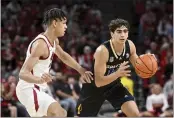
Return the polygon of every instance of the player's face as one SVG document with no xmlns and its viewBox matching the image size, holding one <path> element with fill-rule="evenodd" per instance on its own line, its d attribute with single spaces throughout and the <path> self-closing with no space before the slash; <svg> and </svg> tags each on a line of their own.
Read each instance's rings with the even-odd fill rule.
<svg viewBox="0 0 174 118">
<path fill-rule="evenodd" d="M 121 43 L 125 43 L 126 39 L 127 41 L 128 35 L 128 29 L 124 26 L 120 26 L 122 27 L 117 28 L 114 33 L 111 33 L 112 39 L 116 40 L 116 42 Z"/>
<path fill-rule="evenodd" d="M 66 18 L 65 20 L 63 19 L 61 20 L 57 20 L 54 26 L 55 26 L 55 35 L 56 33 L 57 37 L 61 37 L 64 36 L 65 32 L 67 28 L 66 22 L 67 22 Z"/>
</svg>

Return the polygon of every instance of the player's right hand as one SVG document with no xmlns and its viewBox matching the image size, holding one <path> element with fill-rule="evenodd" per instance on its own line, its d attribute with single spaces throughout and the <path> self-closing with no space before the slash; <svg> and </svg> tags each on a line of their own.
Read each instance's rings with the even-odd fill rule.
<svg viewBox="0 0 174 118">
<path fill-rule="evenodd" d="M 131 71 L 127 69 L 131 66 L 128 65 L 128 61 L 126 62 L 121 63 L 119 69 L 115 72 L 117 73 L 119 77 L 126 76 L 130 76 L 130 73 Z"/>
<path fill-rule="evenodd" d="M 46 73 L 45 73 L 43 74 L 42 74 L 41 78 L 38 82 L 38 84 L 43 84 L 44 83 L 51 82 L 53 78 L 50 74 Z"/>
</svg>

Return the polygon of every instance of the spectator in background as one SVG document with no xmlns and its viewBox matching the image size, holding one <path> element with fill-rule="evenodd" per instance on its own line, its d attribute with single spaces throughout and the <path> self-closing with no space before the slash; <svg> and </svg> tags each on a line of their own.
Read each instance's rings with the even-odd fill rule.
<svg viewBox="0 0 174 118">
<path fill-rule="evenodd" d="M 18 0 L 13 0 L 10 2 L 9 3 L 6 7 L 9 11 L 10 9 L 10 12 L 15 13 L 19 12 L 21 9 L 21 8 L 18 2 L 16 1 Z"/>
<path fill-rule="evenodd" d="M 17 99 L 15 91 L 16 85 L 16 78 L 13 76 L 9 76 L 7 82 L 4 83 L 4 95 L 6 96 L 4 96 L 6 100 L 13 101 L 14 105 L 17 101 Z"/>
<path fill-rule="evenodd" d="M 159 23 L 157 27 L 158 33 L 159 35 L 163 35 L 168 36 L 166 35 L 171 35 L 172 25 L 168 19 L 167 16 L 163 17 L 159 22 Z"/>
<path fill-rule="evenodd" d="M 173 77 L 173 73 L 172 73 L 169 80 L 165 83 L 163 90 L 164 93 L 168 100 L 170 106 L 174 105 L 173 104 L 173 82 L 174 78 Z"/>
<path fill-rule="evenodd" d="M 79 96 L 75 90 L 75 85 L 76 81 L 74 77 L 68 77 L 68 83 L 72 91 L 73 98 L 74 97 L 77 101 L 79 98 Z"/>
<path fill-rule="evenodd" d="M 90 46 L 85 46 L 83 50 L 84 52 L 84 54 L 80 57 L 79 62 L 80 65 L 88 70 L 91 70 L 92 69 L 92 65 L 93 57 L 92 51 Z"/>
<path fill-rule="evenodd" d="M 157 43 L 152 41 L 150 44 L 150 51 L 151 49 L 150 53 L 157 54 Z"/>
<path fill-rule="evenodd" d="M 15 59 L 13 53 L 12 55 L 12 51 L 9 47 L 5 52 L 2 58 L 5 60 L 4 62 L 6 66 L 6 71 L 12 71 L 13 69 L 14 64 L 15 66 Z"/>
<path fill-rule="evenodd" d="M 4 97 L 4 101 L 8 103 L 8 106 L 14 110 L 14 106 L 15 107 L 17 108 L 16 112 L 18 113 L 13 112 L 13 115 L 18 115 L 16 116 L 15 117 L 19 116 L 17 117 L 27 117 L 29 116 L 24 106 L 19 102 L 17 97 L 16 94 L 15 88 L 16 88 L 17 81 L 15 77 L 14 76 L 10 76 L 9 75 L 8 80 L 5 84 L 4 82 L 4 95 L 3 93 Z"/>
<path fill-rule="evenodd" d="M 52 76 L 56 76 L 56 75 L 60 70 L 60 65 L 56 62 L 52 64 L 52 68 L 50 69 L 50 73 Z"/>
<path fill-rule="evenodd" d="M 72 114 L 73 117 L 76 113 L 75 114 L 76 110 L 75 112 L 76 108 L 75 110 L 76 107 L 78 97 L 79 98 L 77 94 L 75 93 L 73 85 L 74 85 L 74 79 L 72 78 L 67 78 L 66 76 L 62 76 L 61 80 L 60 78 L 56 83 L 55 81 L 54 87 L 56 94 L 60 100 L 60 103 L 62 106 L 66 111 L 70 111 Z M 69 114 L 68 115 L 69 117 Z"/>
<path fill-rule="evenodd" d="M 166 61 L 165 72 L 164 73 L 167 81 L 169 78 L 171 78 L 171 74 L 173 73 L 173 56 L 172 52 L 173 54 L 173 49 L 168 49 L 167 52 L 166 57 Z"/>
<path fill-rule="evenodd" d="M 7 49 L 9 44 L 11 43 L 11 40 L 8 33 L 7 34 L 6 32 L 2 34 L 1 43 L 1 47 L 2 51 L 3 49 Z"/>
<path fill-rule="evenodd" d="M 73 58 L 81 65 L 79 62 L 79 56 L 77 52 L 75 47 L 70 48 L 72 49 L 68 49 L 70 50 L 69 53 L 71 56 Z M 78 74 L 77 71 L 68 66 L 67 67 L 66 65 L 65 70 L 64 72 L 69 75 L 77 75 Z"/>
<path fill-rule="evenodd" d="M 161 113 L 162 114 L 169 106 L 167 100 L 167 99 L 164 93 L 162 93 L 162 89 L 160 85 L 158 84 L 153 84 L 151 88 L 151 92 L 152 94 L 147 97 L 146 103 L 146 107 L 147 111 L 141 113 L 142 116 L 149 117 L 159 117 Z"/>
<path fill-rule="evenodd" d="M 172 73 L 169 80 L 166 82 L 163 89 L 164 93 L 167 97 L 168 102 L 169 104 L 169 108 L 168 109 L 164 111 L 165 112 L 161 114 L 160 117 L 173 117 L 173 82 L 174 78 L 173 77 L 173 73 Z"/>
<path fill-rule="evenodd" d="M 8 88 L 5 88 L 6 84 L 7 83 L 2 82 L 1 85 L 1 101 L 2 115 L 1 113 L 2 117 L 6 117 L 8 116 L 13 117 L 17 117 L 17 108 L 16 106 L 11 104 L 12 97 L 14 93 L 15 89 L 15 84 L 11 84 L 10 86 L 10 90 L 9 91 L 5 90 Z"/>
<path fill-rule="evenodd" d="M 83 53 L 84 49 L 84 48 L 87 44 L 87 37 L 88 36 L 84 35 L 82 36 L 81 36 L 78 42 L 79 45 L 77 45 L 77 49 L 79 54 L 82 55 L 84 52 Z"/>
<path fill-rule="evenodd" d="M 140 19 L 140 24 L 142 28 L 142 31 L 145 33 L 152 28 L 153 28 L 154 24 L 156 20 L 156 17 L 153 11 L 149 8 L 145 11 L 147 12 L 143 14 Z"/>
<path fill-rule="evenodd" d="M 78 95 L 79 97 L 80 93 L 82 86 L 83 86 L 81 81 L 78 81 L 81 80 L 82 77 L 80 77 L 79 80 L 75 82 L 74 87 L 74 89 L 77 95 Z"/>
</svg>

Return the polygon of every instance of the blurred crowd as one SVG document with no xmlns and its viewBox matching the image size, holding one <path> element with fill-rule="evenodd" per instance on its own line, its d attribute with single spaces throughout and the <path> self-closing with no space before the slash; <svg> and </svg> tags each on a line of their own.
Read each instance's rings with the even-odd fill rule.
<svg viewBox="0 0 174 118">
<path fill-rule="evenodd" d="M 161 87 L 164 87 L 168 81 L 172 81 L 173 75 L 172 77 L 173 71 L 173 1 L 169 0 L 163 1 L 165 0 L 148 0 L 144 1 L 140 0 L 137 0 L 135 6 L 135 10 L 136 16 L 135 20 L 140 19 L 137 21 L 138 27 L 138 32 L 137 45 L 136 45 L 138 53 L 142 54 L 143 53 L 154 53 L 157 58 L 159 67 L 157 72 L 154 77 L 153 77 L 149 79 L 143 79 L 143 81 L 139 83 L 139 87 L 143 85 L 143 91 L 142 89 L 143 95 L 144 101 L 145 101 L 150 92 L 150 88 L 149 86 L 154 83 L 158 83 Z M 173 93 L 171 93 L 166 96 L 167 98 L 172 96 L 173 98 Z M 173 87 L 171 84 L 170 91 L 171 89 L 172 91 Z"/>
<path fill-rule="evenodd" d="M 81 65 L 90 71 L 91 69 L 93 58 L 93 54 L 97 46 L 110 38 L 104 35 L 104 33 L 107 28 L 104 28 L 104 23 L 102 19 L 104 16 L 102 13 L 91 0 L 24 0 L 2 0 L 1 13 L 1 75 L 1 116 L 22 117 L 27 117 L 28 115 L 23 105 L 18 100 L 16 96 L 15 89 L 18 79 L 18 74 L 26 56 L 26 53 L 28 45 L 38 34 L 44 31 L 44 27 L 42 24 L 43 13 L 48 9 L 55 7 L 61 8 L 66 12 L 68 20 L 67 24 L 68 28 L 65 36 L 60 39 L 60 46 L 66 51 Z M 133 0 L 134 2 L 133 12 L 135 25 L 133 27 L 137 27 L 137 38 L 133 40 L 136 46 L 138 55 L 149 52 L 154 54 L 157 58 L 159 67 L 157 73 L 151 79 L 142 79 L 137 76 L 133 70 L 131 78 L 123 77 L 122 82 L 135 97 L 142 116 L 172 116 L 173 106 L 173 50 L 173 3 L 169 0 Z M 55 98 L 68 112 L 68 116 L 74 116 L 76 104 L 82 85 L 79 74 L 74 70 L 64 65 L 55 55 L 50 72 L 55 78 L 54 82 L 49 83 L 47 93 Z M 107 101 L 103 104 L 98 116 L 120 116 L 124 115 L 121 111 L 115 112 L 111 106 L 110 107 Z"/>
</svg>

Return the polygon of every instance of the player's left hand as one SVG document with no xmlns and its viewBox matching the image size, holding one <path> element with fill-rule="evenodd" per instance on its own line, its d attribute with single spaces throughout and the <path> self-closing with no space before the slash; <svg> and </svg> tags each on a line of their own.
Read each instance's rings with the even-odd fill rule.
<svg viewBox="0 0 174 118">
<path fill-rule="evenodd" d="M 91 83 L 91 80 L 93 80 L 93 76 L 92 78 L 93 73 L 89 71 L 86 71 L 81 75 L 80 80 L 82 83 Z"/>
</svg>

